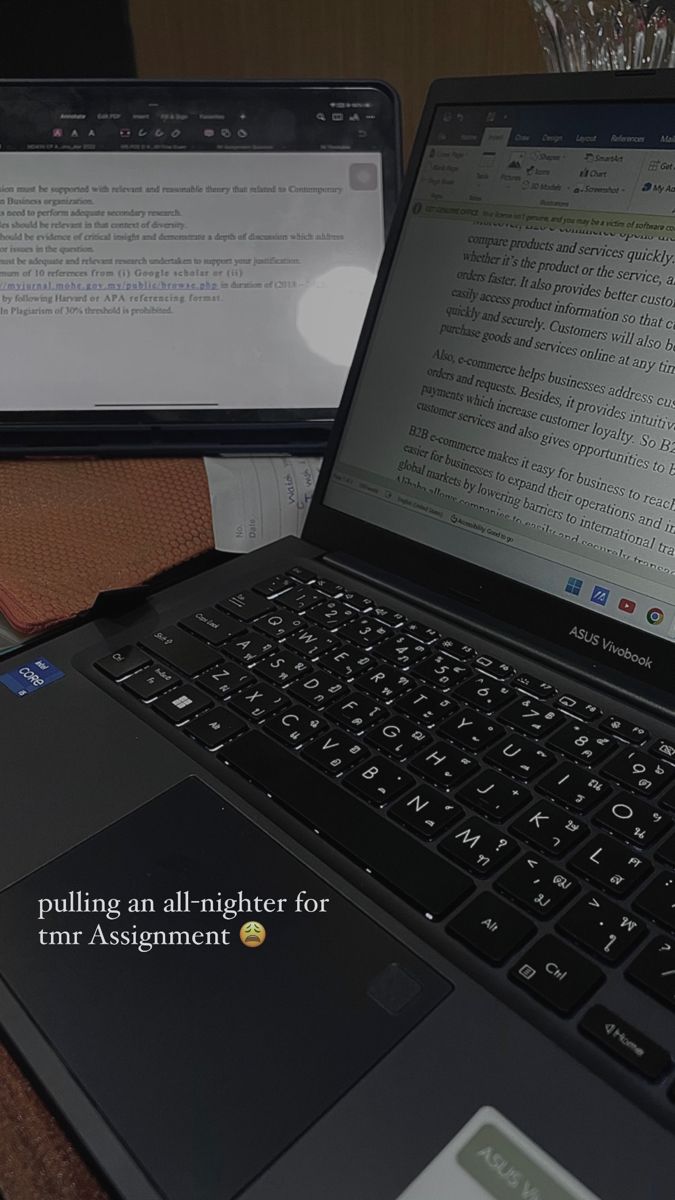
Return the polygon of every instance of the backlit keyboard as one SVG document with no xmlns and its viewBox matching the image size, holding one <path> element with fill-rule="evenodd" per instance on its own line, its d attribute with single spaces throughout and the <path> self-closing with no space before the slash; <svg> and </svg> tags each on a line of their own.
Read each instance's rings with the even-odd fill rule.
<svg viewBox="0 0 675 1200">
<path fill-rule="evenodd" d="M 134 699 L 260 788 L 432 920 L 446 922 L 447 933 L 490 965 L 507 967 L 512 982 L 557 1014 L 569 1016 L 581 1008 L 613 970 L 675 1012 L 675 744 L 554 686 L 333 581 L 298 567 L 244 591 L 229 596 L 102 658 L 95 667 Z M 613 1013 L 603 1022 L 591 1007 L 584 1016 L 580 1031 L 647 1079 L 661 1078 L 671 1066 L 670 1056 L 645 1038 L 645 1052 L 626 1056 L 625 1039 L 607 1034 L 611 1026 L 642 1036 Z"/>
</svg>

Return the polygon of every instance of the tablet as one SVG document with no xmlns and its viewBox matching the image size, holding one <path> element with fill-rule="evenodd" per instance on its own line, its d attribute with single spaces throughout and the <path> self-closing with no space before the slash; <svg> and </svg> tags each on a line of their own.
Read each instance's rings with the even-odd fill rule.
<svg viewBox="0 0 675 1200">
<path fill-rule="evenodd" d="M 400 125 L 397 95 L 381 82 L 5 81 L 0 90 L 0 453 L 145 453 L 320 452 L 341 393 L 376 272 L 400 179 Z"/>
</svg>

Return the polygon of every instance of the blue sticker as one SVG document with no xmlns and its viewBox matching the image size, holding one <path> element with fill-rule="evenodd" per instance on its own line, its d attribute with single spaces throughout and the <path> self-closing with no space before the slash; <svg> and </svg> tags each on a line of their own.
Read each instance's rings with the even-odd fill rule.
<svg viewBox="0 0 675 1200">
<path fill-rule="evenodd" d="M 62 678 L 65 673 L 45 659 L 39 659 L 0 676 L 0 682 L 17 696 L 21 697 L 32 694 L 44 687 Z"/>
</svg>

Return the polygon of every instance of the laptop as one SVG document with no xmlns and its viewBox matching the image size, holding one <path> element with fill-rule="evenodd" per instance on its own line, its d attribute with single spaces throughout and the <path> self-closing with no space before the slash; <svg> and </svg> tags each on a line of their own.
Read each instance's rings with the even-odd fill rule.
<svg viewBox="0 0 675 1200">
<path fill-rule="evenodd" d="M 0 396 L 0 454 L 321 452 L 342 392 L 398 192 L 401 164 L 399 102 L 390 86 L 376 81 L 11 81 L 0 81 L 0 351 L 4 365 Z"/>
<path fill-rule="evenodd" d="M 303 539 L 287 539 L 152 596 L 142 607 L 74 629 L 4 663 L 0 681 L 2 769 L 0 1020 L 7 1041 L 113 1194 L 128 1199 L 477 1200 L 671 1200 L 675 1119 L 675 732 L 673 724 L 673 413 L 671 289 L 675 110 L 668 73 L 446 80 L 434 84 Z"/>
</svg>

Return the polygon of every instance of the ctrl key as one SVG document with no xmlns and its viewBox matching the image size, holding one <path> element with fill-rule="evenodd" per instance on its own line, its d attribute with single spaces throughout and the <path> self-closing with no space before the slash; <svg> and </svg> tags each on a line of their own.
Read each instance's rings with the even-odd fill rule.
<svg viewBox="0 0 675 1200">
<path fill-rule="evenodd" d="M 585 958 L 551 935 L 546 935 L 528 949 L 509 974 L 512 980 L 541 1002 L 565 1016 L 576 1010 L 605 980 L 605 975 Z"/>
</svg>

